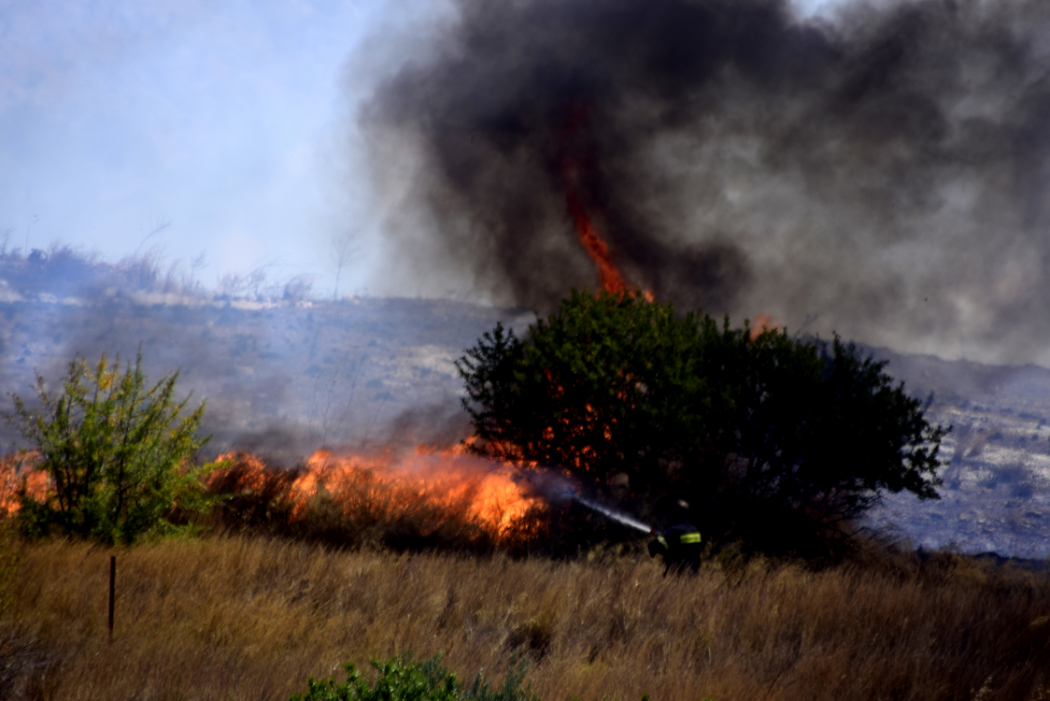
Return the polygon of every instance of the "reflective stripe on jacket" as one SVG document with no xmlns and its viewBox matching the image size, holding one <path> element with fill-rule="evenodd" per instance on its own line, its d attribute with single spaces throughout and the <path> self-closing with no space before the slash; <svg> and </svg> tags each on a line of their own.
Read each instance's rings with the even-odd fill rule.
<svg viewBox="0 0 1050 701">
<path fill-rule="evenodd" d="M 679 552 L 682 546 L 698 546 L 701 542 L 701 534 L 691 524 L 685 523 L 671 527 L 660 534 L 650 543 L 649 550 L 651 555 L 655 557 L 659 553 L 670 554 Z"/>
</svg>

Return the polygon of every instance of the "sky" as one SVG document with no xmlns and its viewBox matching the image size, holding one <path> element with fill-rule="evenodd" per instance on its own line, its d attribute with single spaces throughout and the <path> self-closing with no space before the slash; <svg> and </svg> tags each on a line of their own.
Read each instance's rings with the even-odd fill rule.
<svg viewBox="0 0 1050 701">
<path fill-rule="evenodd" d="M 146 254 L 209 287 L 218 287 L 225 276 L 263 271 L 271 282 L 305 275 L 317 294 L 419 294 L 422 288 L 408 279 L 384 285 L 381 259 L 399 254 L 382 239 L 373 188 L 354 123 L 354 114 L 378 78 L 407 60 L 405 46 L 418 54 L 432 28 L 451 17 L 448 4 L 418 0 L 0 0 L 0 221 L 0 243 L 24 251 L 62 243 L 115 262 L 126 256 Z M 835 1 L 802 3 L 806 13 L 829 12 Z"/>
<path fill-rule="evenodd" d="M 201 0 L 47 0 L 30 3 L 14 0 L 0 3 L 0 228 L 9 248 L 45 248 L 55 241 L 99 254 L 108 261 L 151 251 L 166 266 L 180 264 L 207 285 L 216 285 L 223 275 L 265 270 L 273 280 L 308 274 L 318 286 L 332 279 L 332 239 L 352 232 L 369 214 L 353 202 L 354 158 L 344 145 L 349 113 L 353 108 L 351 55 L 388 27 L 412 24 L 398 17 L 400 9 L 417 21 L 427 13 L 402 3 L 308 0 L 283 1 Z"/>
</svg>

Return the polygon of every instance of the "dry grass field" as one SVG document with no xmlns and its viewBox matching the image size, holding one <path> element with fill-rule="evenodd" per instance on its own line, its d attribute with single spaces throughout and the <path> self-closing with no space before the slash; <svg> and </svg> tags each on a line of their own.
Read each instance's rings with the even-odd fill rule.
<svg viewBox="0 0 1050 701">
<path fill-rule="evenodd" d="M 654 701 L 787 699 L 1050 699 L 1050 584 L 1035 575 L 944 553 L 921 563 L 915 555 L 878 555 L 814 573 L 796 565 L 757 561 L 730 571 L 708 562 L 698 576 L 664 577 L 658 564 L 643 558 L 605 556 L 569 561 L 430 553 L 400 554 L 383 549 L 346 551 L 258 536 L 213 536 L 200 539 L 163 540 L 122 550 L 60 541 L 28 545 L 9 540 L 3 554 L 0 626 L 0 699 L 245 699 L 282 699 L 304 690 L 308 675 L 342 678 L 341 663 L 410 652 L 417 660 L 441 653 L 447 666 L 468 681 L 479 669 L 499 681 L 515 649 L 528 653 L 530 683 L 544 701 L 617 699 L 635 701 L 648 692 Z M 106 639 L 109 555 L 117 556 L 116 624 L 112 643 Z"/>
</svg>

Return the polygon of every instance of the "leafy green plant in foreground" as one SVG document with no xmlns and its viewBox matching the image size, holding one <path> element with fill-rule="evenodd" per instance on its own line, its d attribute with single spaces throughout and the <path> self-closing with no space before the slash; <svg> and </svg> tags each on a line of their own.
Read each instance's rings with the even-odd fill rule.
<svg viewBox="0 0 1050 701">
<path fill-rule="evenodd" d="M 440 664 L 440 655 L 420 663 L 395 656 L 383 664 L 373 659 L 372 664 L 379 674 L 371 688 L 351 662 L 344 665 L 348 678 L 344 684 L 336 684 L 333 678 L 317 680 L 311 677 L 308 681 L 308 692 L 304 695 L 292 695 L 290 701 L 541 701 L 529 688 L 520 688 L 527 672 L 527 664 L 524 658 L 511 662 L 503 686 L 497 690 L 492 691 L 479 673 L 470 688 L 461 688 L 455 675 Z"/>
<path fill-rule="evenodd" d="M 147 534 L 178 530 L 166 517 L 176 507 L 183 513 L 206 512 L 217 499 L 203 491 L 200 479 L 218 466 L 214 462 L 194 467 L 192 458 L 208 439 L 196 436 L 204 413 L 204 402 L 184 416 L 188 400 L 175 401 L 176 371 L 149 387 L 139 352 L 133 367 L 129 361 L 122 372 L 119 355 L 111 363 L 104 353 L 94 366 L 79 357 L 71 361 L 61 392 L 51 392 L 38 372 L 36 388 L 41 407 L 30 409 L 19 395 L 12 395 L 15 411 L 5 418 L 20 429 L 39 454 L 38 469 L 47 472 L 51 486 L 45 496 L 31 495 L 24 486 L 19 493 L 18 523 L 25 536 L 37 537 L 55 534 L 98 540 L 107 543 L 130 543 Z"/>
</svg>

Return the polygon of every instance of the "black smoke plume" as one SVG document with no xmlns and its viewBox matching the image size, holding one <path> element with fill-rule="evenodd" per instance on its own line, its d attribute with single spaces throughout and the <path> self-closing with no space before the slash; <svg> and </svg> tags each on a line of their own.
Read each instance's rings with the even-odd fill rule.
<svg viewBox="0 0 1050 701">
<path fill-rule="evenodd" d="M 802 20 L 781 0 L 457 0 L 458 20 L 442 29 L 432 56 L 412 62 L 382 82 L 361 115 L 381 185 L 398 182 L 408 195 L 387 221 L 387 231 L 415 269 L 441 267 L 498 302 L 547 311 L 573 286 L 595 288 L 598 274 L 578 243 L 566 204 L 566 181 L 573 177 L 587 209 L 626 276 L 663 299 L 716 313 L 769 314 L 790 328 L 838 332 L 872 343 L 991 361 L 1040 360 L 1050 333 L 1050 159 L 1050 10 L 1044 1 L 926 0 L 846 7 L 834 19 Z"/>
</svg>

